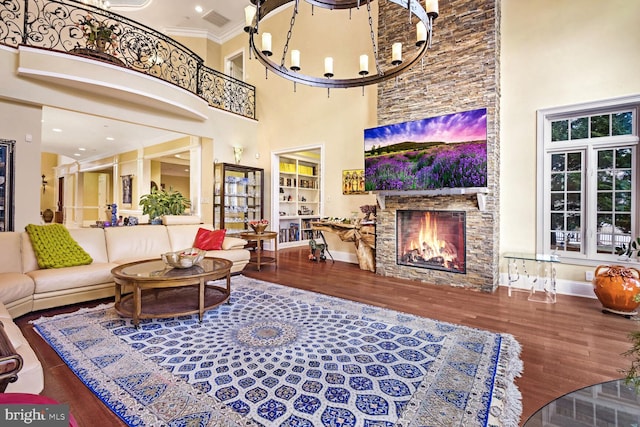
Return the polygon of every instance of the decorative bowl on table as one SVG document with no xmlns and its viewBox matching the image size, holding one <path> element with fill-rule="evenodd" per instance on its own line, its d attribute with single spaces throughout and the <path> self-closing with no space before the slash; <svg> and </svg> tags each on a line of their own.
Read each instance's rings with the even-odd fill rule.
<svg viewBox="0 0 640 427">
<path fill-rule="evenodd" d="M 267 220 L 261 220 L 257 221 L 251 221 L 249 222 L 249 226 L 253 229 L 256 234 L 261 234 L 265 231 L 269 224 Z"/>
<path fill-rule="evenodd" d="M 206 256 L 206 251 L 196 248 L 190 248 L 174 252 L 168 252 L 161 255 L 163 262 L 172 267 L 177 268 L 190 268 L 200 262 Z"/>
</svg>

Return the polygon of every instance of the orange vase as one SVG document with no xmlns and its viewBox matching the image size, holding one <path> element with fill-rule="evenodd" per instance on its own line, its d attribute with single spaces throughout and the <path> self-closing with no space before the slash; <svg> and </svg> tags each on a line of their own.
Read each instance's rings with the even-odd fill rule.
<svg viewBox="0 0 640 427">
<path fill-rule="evenodd" d="M 635 268 L 617 265 L 615 266 L 598 266 L 595 271 L 593 283 L 594 287 L 594 292 L 598 299 L 606 310 L 616 313 L 626 315 L 633 315 L 637 314 L 635 310 L 640 304 L 635 301 L 635 297 L 640 291 L 640 271 Z"/>
</svg>

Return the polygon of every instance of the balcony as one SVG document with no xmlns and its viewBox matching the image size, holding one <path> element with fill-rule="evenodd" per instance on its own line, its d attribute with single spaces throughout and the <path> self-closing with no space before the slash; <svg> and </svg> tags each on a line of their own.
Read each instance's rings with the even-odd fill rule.
<svg viewBox="0 0 640 427">
<path fill-rule="evenodd" d="M 61 53 L 104 63 L 153 77 L 185 90 L 206 101 L 209 106 L 255 120 L 255 87 L 204 65 L 202 58 L 178 42 L 148 27 L 109 11 L 99 9 L 70 0 L 63 1 L 49 0 L 12 0 L 0 3 L 0 45 L 16 48 L 30 48 L 47 51 L 57 56 Z M 88 16 L 110 30 L 106 46 L 89 33 L 86 21 Z"/>
</svg>

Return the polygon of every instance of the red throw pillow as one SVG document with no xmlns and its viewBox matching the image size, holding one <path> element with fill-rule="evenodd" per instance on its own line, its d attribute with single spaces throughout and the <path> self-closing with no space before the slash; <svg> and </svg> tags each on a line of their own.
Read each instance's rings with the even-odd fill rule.
<svg viewBox="0 0 640 427">
<path fill-rule="evenodd" d="M 221 250 L 223 241 L 226 234 L 226 229 L 216 230 L 208 230 L 203 228 L 199 228 L 194 241 L 193 246 L 199 249 L 206 250 Z"/>
</svg>

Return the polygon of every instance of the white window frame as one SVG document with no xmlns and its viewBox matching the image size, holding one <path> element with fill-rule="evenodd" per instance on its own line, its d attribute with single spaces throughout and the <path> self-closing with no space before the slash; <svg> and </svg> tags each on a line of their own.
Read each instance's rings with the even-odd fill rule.
<svg viewBox="0 0 640 427">
<path fill-rule="evenodd" d="M 584 174 L 585 184 L 587 188 L 580 212 L 585 230 L 581 230 L 583 246 L 583 252 L 564 252 L 560 254 L 562 260 L 573 264 L 594 266 L 604 262 L 620 262 L 619 255 L 597 254 L 596 233 L 597 228 L 596 217 L 597 201 L 595 195 L 597 166 L 595 153 L 596 149 L 630 146 L 635 148 L 634 152 L 632 181 L 634 186 L 634 197 L 632 203 L 632 239 L 640 234 L 640 222 L 637 214 L 640 195 L 639 177 L 640 165 L 640 152 L 638 122 L 638 114 L 640 110 L 640 95 L 636 95 L 594 102 L 537 110 L 537 180 L 539 184 L 537 190 L 536 253 L 551 254 L 551 238 L 548 232 L 551 213 L 550 205 L 551 173 L 549 161 L 552 153 L 562 153 L 570 151 L 583 152 L 583 160 L 586 169 Z M 551 142 L 551 122 L 572 117 L 579 117 L 601 113 L 610 113 L 616 110 L 633 110 L 632 134 L 624 137 L 626 141 L 622 142 L 620 137 L 603 137 L 590 140 L 586 145 L 575 140 Z"/>
</svg>

